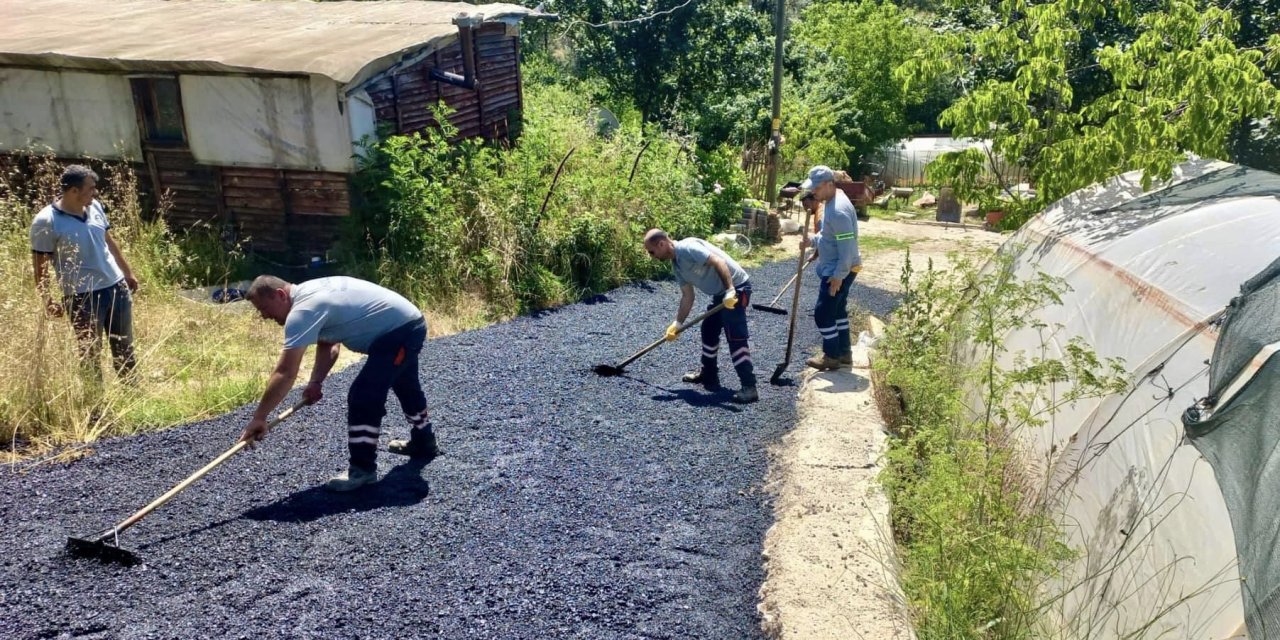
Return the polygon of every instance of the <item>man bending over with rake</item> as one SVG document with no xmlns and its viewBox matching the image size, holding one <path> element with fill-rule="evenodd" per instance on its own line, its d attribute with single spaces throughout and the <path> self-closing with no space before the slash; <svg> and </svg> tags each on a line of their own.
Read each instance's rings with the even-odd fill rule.
<svg viewBox="0 0 1280 640">
<path fill-rule="evenodd" d="M 678 335 L 678 329 L 690 313 L 695 297 L 694 287 L 712 296 L 708 310 L 724 302 L 724 309 L 706 318 L 701 324 L 702 353 L 700 370 L 683 376 L 683 382 L 700 384 L 709 389 L 719 388 L 717 358 L 721 329 L 726 334 L 732 361 L 742 386 L 733 396 L 734 402 L 749 403 L 759 400 L 748 342 L 748 327 L 746 315 L 751 289 L 748 273 L 721 249 L 699 238 L 688 238 L 674 242 L 662 229 L 651 229 L 645 236 L 644 247 L 652 258 L 673 262 L 674 273 L 682 294 L 675 321 L 667 328 L 666 339 L 672 342 Z"/>
<path fill-rule="evenodd" d="M 339 344 L 369 357 L 353 382 L 348 393 L 348 416 L 349 470 L 331 479 L 324 487 L 334 491 L 350 491 L 377 480 L 376 451 L 388 393 L 394 391 L 411 426 L 410 439 L 390 441 L 388 451 L 430 461 L 438 452 L 427 410 L 427 402 L 419 380 L 419 357 L 427 335 L 424 316 L 412 303 L 395 292 L 369 282 L 344 276 L 321 278 L 294 285 L 272 275 L 263 275 L 254 280 L 246 296 L 265 319 L 272 319 L 284 327 L 284 348 L 256 410 L 241 438 L 251 443 L 259 441 L 267 434 L 267 418 L 292 388 L 308 345 L 317 345 L 314 369 L 302 396 L 308 405 L 322 399 L 322 383 L 339 356 Z"/>
</svg>

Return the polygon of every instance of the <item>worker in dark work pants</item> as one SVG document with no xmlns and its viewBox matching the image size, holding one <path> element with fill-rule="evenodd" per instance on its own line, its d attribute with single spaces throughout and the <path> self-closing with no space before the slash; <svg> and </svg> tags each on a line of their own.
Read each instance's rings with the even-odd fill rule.
<svg viewBox="0 0 1280 640">
<path fill-rule="evenodd" d="M 310 381 L 302 393 L 308 405 L 322 399 L 322 383 L 338 357 L 340 344 L 369 356 L 351 386 L 348 395 L 348 421 L 349 470 L 326 483 L 325 488 L 335 491 L 350 491 L 377 480 L 376 453 L 388 394 L 394 391 L 410 426 L 410 439 L 390 441 L 388 451 L 430 461 L 438 452 L 419 376 L 419 357 L 427 336 L 424 316 L 412 303 L 393 291 L 359 279 L 337 276 L 293 284 L 266 274 L 255 279 L 246 296 L 264 318 L 273 319 L 286 328 L 283 351 L 254 416 L 241 437 L 251 443 L 261 440 L 267 432 L 266 418 L 291 389 L 307 346 L 317 344 L 316 358 Z"/>
<path fill-rule="evenodd" d="M 644 244 L 646 251 L 655 259 L 671 261 L 676 279 L 681 288 L 682 294 L 676 317 L 666 331 L 666 340 L 676 340 L 678 327 L 688 318 L 695 298 L 695 288 L 712 296 L 708 310 L 724 302 L 724 309 L 706 318 L 701 325 L 702 350 L 699 370 L 685 375 L 681 380 L 711 389 L 719 388 L 718 359 L 720 332 L 724 332 L 728 342 L 730 357 L 742 387 L 732 398 L 738 403 L 750 403 L 759 400 L 748 341 L 748 328 L 746 315 L 751 291 L 748 273 L 721 249 L 699 238 L 690 238 L 674 241 L 661 229 L 652 229 L 645 235 Z"/>
<path fill-rule="evenodd" d="M 801 188 L 810 193 L 820 202 L 824 202 L 821 229 L 816 235 L 801 240 L 801 252 L 811 245 L 816 247 L 817 263 L 816 270 L 820 278 L 818 298 L 814 311 L 814 320 L 822 339 L 821 353 L 807 360 L 808 366 L 821 371 L 833 370 L 852 364 L 851 341 L 847 302 L 850 288 L 861 268 L 856 214 L 852 201 L 834 184 L 834 172 L 826 166 L 817 166 L 811 169 Z"/>
</svg>

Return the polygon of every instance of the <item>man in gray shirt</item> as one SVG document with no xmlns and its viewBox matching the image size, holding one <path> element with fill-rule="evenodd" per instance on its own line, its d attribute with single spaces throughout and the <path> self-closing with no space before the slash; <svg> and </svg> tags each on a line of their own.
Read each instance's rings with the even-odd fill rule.
<svg viewBox="0 0 1280 640">
<path fill-rule="evenodd" d="M 678 327 L 687 319 L 695 298 L 695 288 L 711 296 L 708 310 L 724 301 L 725 309 L 705 319 L 701 325 L 702 351 L 700 371 L 685 374 L 683 381 L 702 385 L 710 389 L 719 388 L 717 357 L 721 330 L 727 337 L 732 361 L 742 386 L 734 396 L 735 402 L 750 403 L 759 400 L 748 341 L 748 327 L 746 315 L 751 291 L 748 273 L 721 249 L 699 238 L 688 238 L 674 242 L 662 229 L 652 229 L 645 236 L 644 247 L 652 258 L 672 261 L 674 274 L 682 295 L 675 319 L 666 332 L 667 341 L 676 340 Z"/>
<path fill-rule="evenodd" d="M 377 480 L 376 451 L 388 393 L 394 392 L 411 427 L 409 440 L 391 440 L 387 450 L 429 462 L 438 452 L 419 376 L 419 357 L 427 336 L 423 314 L 407 299 L 388 289 L 366 281 L 343 276 L 322 278 L 294 285 L 274 276 L 264 275 L 254 280 L 245 296 L 265 319 L 272 319 L 284 327 L 283 350 L 256 411 L 240 438 L 251 443 L 259 441 L 267 434 L 267 417 L 283 400 L 292 387 L 308 345 L 317 345 L 314 368 L 302 396 L 309 405 L 322 399 L 322 384 L 339 355 L 339 345 L 369 356 L 348 391 L 348 440 L 350 457 L 348 471 L 330 480 L 325 487 L 335 491 L 349 491 Z"/>
<path fill-rule="evenodd" d="M 87 373 L 95 378 L 101 379 L 100 357 L 102 333 L 107 334 L 115 369 L 127 381 L 136 364 L 133 345 L 132 294 L 138 287 L 138 281 L 111 234 L 105 208 L 96 198 L 98 175 L 83 165 L 69 165 L 61 176 L 62 196 L 39 212 L 32 221 L 30 233 L 36 287 L 42 295 L 47 313 L 55 317 L 69 314 L 79 342 L 81 361 Z M 60 303 L 49 290 L 49 266 L 52 262 L 60 292 Z"/>
</svg>

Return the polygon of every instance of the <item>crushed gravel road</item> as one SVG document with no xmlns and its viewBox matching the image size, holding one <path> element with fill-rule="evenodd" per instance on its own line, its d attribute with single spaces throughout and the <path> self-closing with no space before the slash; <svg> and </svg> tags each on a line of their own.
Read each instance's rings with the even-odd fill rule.
<svg viewBox="0 0 1280 640">
<path fill-rule="evenodd" d="M 679 382 L 679 375 L 696 366 L 699 350 L 696 329 L 628 366 L 626 377 L 602 378 L 590 372 L 594 365 L 616 363 L 663 334 L 679 298 L 673 282 L 626 286 L 583 303 L 428 342 L 421 367 L 443 455 L 424 467 L 385 452 L 385 441 L 408 430 L 393 396 L 383 431 L 378 483 L 353 494 L 331 495 L 318 486 L 346 465 L 345 392 L 357 367 L 335 374 L 326 384 L 326 398 L 278 427 L 258 449 L 233 458 L 122 536 L 122 544 L 145 558 L 143 567 L 123 568 L 70 558 L 62 550 L 67 535 L 91 535 L 119 521 L 225 450 L 238 435 L 252 408 L 168 431 L 98 443 L 93 456 L 71 463 L 0 469 L 0 638 L 286 638 L 748 638 L 761 636 L 755 602 L 763 575 L 759 551 L 772 514 L 762 489 L 767 447 L 795 424 L 795 389 L 766 383 L 784 350 L 786 317 L 749 312 L 761 402 L 744 408 L 729 402 L 737 381 L 721 343 L 720 367 L 727 390 L 712 394 Z M 815 293 L 812 272 L 807 272 L 791 370 L 797 373 L 817 337 L 810 314 Z M 752 270 L 753 302 L 767 303 L 795 270 L 786 260 Z M 886 314 L 895 302 L 892 293 L 855 284 L 851 298 L 874 313 Z"/>
</svg>

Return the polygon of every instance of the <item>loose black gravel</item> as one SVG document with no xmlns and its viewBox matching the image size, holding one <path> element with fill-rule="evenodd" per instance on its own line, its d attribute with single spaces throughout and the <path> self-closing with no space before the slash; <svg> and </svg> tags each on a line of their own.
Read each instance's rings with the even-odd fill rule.
<svg viewBox="0 0 1280 640">
<path fill-rule="evenodd" d="M 728 389 L 712 394 L 679 382 L 679 376 L 696 365 L 699 351 L 696 329 L 630 364 L 624 377 L 604 378 L 591 373 L 594 365 L 617 363 L 660 336 L 672 318 L 679 294 L 670 281 L 625 287 L 584 303 L 429 342 L 422 371 L 443 455 L 424 467 L 380 451 L 380 482 L 354 494 L 334 495 L 318 486 L 346 465 L 345 391 L 357 369 L 337 373 L 326 384 L 326 398 L 277 428 L 258 450 L 236 456 L 122 536 L 122 545 L 141 554 L 146 564 L 129 569 L 70 557 L 62 551 L 67 535 L 87 536 L 121 520 L 232 445 L 252 409 L 158 433 L 101 442 L 93 456 L 70 464 L 1 470 L 0 637 L 7 638 L 409 638 L 759 638 L 756 601 L 763 575 L 759 550 L 772 515 L 762 488 L 767 447 L 794 424 L 795 388 L 770 386 L 767 380 L 783 355 L 787 317 L 749 312 L 761 402 L 744 408 L 730 402 L 737 381 L 722 343 L 721 376 Z M 818 338 L 811 316 L 816 284 L 807 271 L 791 371 L 796 376 Z M 753 271 L 753 302 L 767 303 L 794 271 L 794 262 L 780 262 Z M 896 303 L 892 294 L 854 284 L 854 302 L 882 315 Z M 404 436 L 407 425 L 392 397 L 383 439 Z"/>
</svg>

